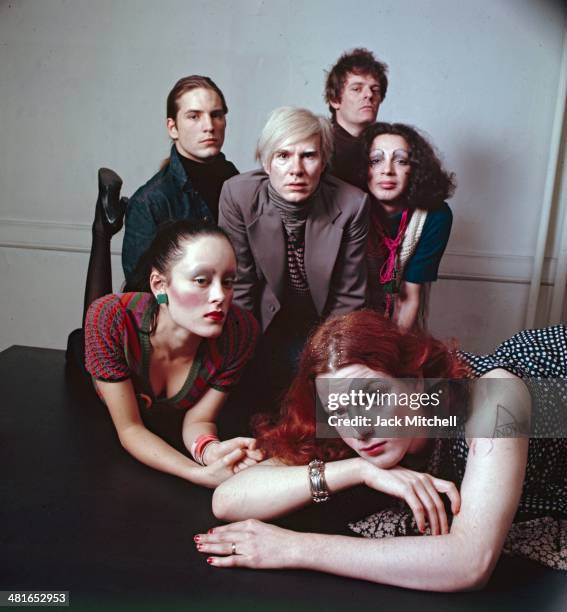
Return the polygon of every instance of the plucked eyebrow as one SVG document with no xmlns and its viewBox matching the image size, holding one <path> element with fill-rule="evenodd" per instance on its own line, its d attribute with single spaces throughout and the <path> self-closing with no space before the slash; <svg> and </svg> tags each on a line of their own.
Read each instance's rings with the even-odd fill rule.
<svg viewBox="0 0 567 612">
<path fill-rule="evenodd" d="M 395 149 L 392 153 L 392 155 L 403 153 L 409 156 L 411 152 L 410 151 L 409 149 L 403 149 L 397 148 L 399 149 Z M 375 149 L 370 152 L 370 153 L 371 158 L 372 156 L 380 153 L 384 154 L 387 152 L 382 149 Z"/>
<path fill-rule="evenodd" d="M 205 265 L 197 265 L 193 267 L 189 267 L 186 271 L 189 276 L 211 276 L 215 275 L 216 271 L 215 269 Z M 236 269 L 230 268 L 224 272 L 223 277 L 236 275 Z"/>
</svg>

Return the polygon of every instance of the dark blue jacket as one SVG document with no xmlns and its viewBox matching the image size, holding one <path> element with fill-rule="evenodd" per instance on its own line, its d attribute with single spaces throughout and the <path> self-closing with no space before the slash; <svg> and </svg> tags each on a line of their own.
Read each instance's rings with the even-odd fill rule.
<svg viewBox="0 0 567 612">
<path fill-rule="evenodd" d="M 133 273 L 140 258 L 150 245 L 156 233 L 158 225 L 168 219 L 179 219 L 214 220 L 210 210 L 202 196 L 194 189 L 184 169 L 174 144 L 171 150 L 169 163 L 134 193 L 129 202 L 126 213 L 125 228 L 122 251 L 122 264 L 127 284 L 132 280 Z"/>
</svg>

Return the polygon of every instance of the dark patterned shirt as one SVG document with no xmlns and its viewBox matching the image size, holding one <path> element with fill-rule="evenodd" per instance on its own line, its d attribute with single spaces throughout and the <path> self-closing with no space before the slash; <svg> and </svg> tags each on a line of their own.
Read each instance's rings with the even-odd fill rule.
<svg viewBox="0 0 567 612">
<path fill-rule="evenodd" d="M 305 242 L 299 244 L 287 237 L 287 256 L 289 287 L 291 292 L 303 296 L 310 295 L 305 269 L 304 258 Z"/>
</svg>

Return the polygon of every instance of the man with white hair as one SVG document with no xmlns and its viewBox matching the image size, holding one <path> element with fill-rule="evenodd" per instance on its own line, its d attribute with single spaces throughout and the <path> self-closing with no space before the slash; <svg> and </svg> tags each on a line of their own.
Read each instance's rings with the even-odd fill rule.
<svg viewBox="0 0 567 612">
<path fill-rule="evenodd" d="M 272 112 L 259 138 L 256 155 L 264 169 L 232 177 L 223 186 L 219 206 L 219 225 L 227 231 L 236 250 L 238 261 L 238 278 L 235 285 L 234 303 L 255 313 L 265 331 L 275 326 L 286 331 L 286 336 L 305 336 L 314 323 L 329 315 L 348 312 L 365 305 L 366 271 L 365 255 L 368 226 L 368 196 L 352 186 L 322 173 L 332 153 L 333 130 L 327 120 L 301 108 L 283 107 Z"/>
<path fill-rule="evenodd" d="M 243 405 L 250 404 L 249 386 L 253 385 L 255 405 L 263 410 L 277 407 L 277 398 L 293 377 L 299 354 L 310 331 L 318 322 L 330 315 L 345 313 L 364 306 L 367 280 L 366 255 L 369 204 L 367 195 L 358 189 L 323 172 L 332 154 L 333 132 L 329 121 L 302 108 L 284 107 L 272 112 L 259 138 L 256 155 L 263 168 L 231 178 L 223 186 L 219 206 L 219 225 L 227 231 L 235 248 L 238 261 L 237 279 L 234 288 L 234 303 L 253 312 L 259 321 L 265 334 L 247 385 L 248 393 L 239 406 L 239 414 L 243 414 Z"/>
</svg>

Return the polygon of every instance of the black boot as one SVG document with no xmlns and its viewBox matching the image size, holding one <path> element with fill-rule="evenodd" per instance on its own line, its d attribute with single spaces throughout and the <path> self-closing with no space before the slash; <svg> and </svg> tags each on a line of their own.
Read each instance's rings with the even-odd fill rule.
<svg viewBox="0 0 567 612">
<path fill-rule="evenodd" d="M 113 170 L 106 168 L 100 168 L 98 172 L 98 185 L 99 189 L 96 207 L 95 218 L 93 226 L 93 231 L 98 234 L 101 234 L 108 238 L 120 231 L 123 225 L 123 221 L 127 203 L 127 198 L 120 198 L 120 190 L 122 186 L 122 180 Z"/>
</svg>

